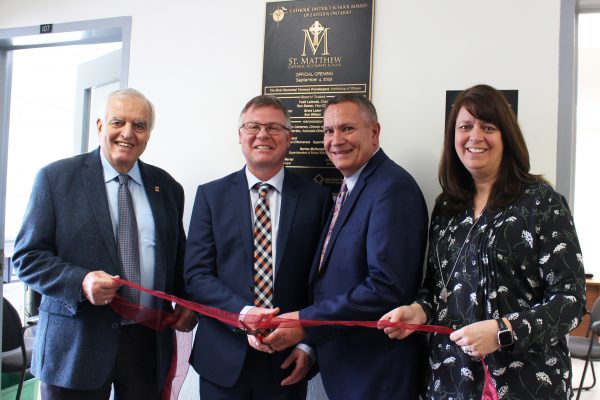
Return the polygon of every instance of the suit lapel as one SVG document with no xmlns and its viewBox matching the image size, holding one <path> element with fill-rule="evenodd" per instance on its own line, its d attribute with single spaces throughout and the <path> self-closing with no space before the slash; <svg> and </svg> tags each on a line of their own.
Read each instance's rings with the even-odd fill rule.
<svg viewBox="0 0 600 400">
<path fill-rule="evenodd" d="M 285 172 L 281 196 L 281 205 L 277 237 L 277 251 L 275 267 L 275 272 L 277 273 L 282 261 L 291 229 L 294 219 L 297 207 L 299 195 L 296 182 L 293 175 L 289 174 L 287 170 L 284 170 Z"/>
<path fill-rule="evenodd" d="M 242 169 L 233 177 L 233 185 L 229 188 L 230 200 L 233 207 L 244 244 L 245 251 L 249 260 L 253 260 L 253 238 L 251 218 L 250 200 L 249 199 L 248 185 L 244 169 Z"/>
<path fill-rule="evenodd" d="M 321 271 L 325 270 L 331 252 L 341 228 L 349 217 L 354 207 L 358 201 L 363 191 L 367 187 L 369 178 L 381 163 L 388 158 L 381 148 L 369 161 L 361 173 L 357 182 L 351 192 L 346 199 L 341 209 L 330 238 L 323 261 Z M 325 237 L 324 235 L 321 241 L 324 241 Z M 329 220 L 331 222 L 331 216 Z"/>
<path fill-rule="evenodd" d="M 113 261 L 112 265 L 103 267 L 107 269 L 106 273 L 119 274 L 119 261 L 117 251 L 117 245 L 108 204 L 106 188 L 104 181 L 103 171 L 98 147 L 98 149 L 88 154 L 81 172 L 82 185 L 83 191 L 87 197 L 93 214 L 96 220 L 101 235 L 105 243 L 107 251 Z"/>
<path fill-rule="evenodd" d="M 328 218 L 324 228 L 322 231 L 317 249 L 317 252 L 314 257 L 309 278 L 311 292 L 315 281 L 318 277 L 320 272 L 325 269 L 326 259 L 328 255 L 329 251 L 328 250 L 326 256 L 323 261 L 323 268 L 319 269 L 320 258 L 322 250 L 327 233 L 330 224 L 333 216 L 334 208 L 332 207 Z M 312 298 L 312 292 L 311 295 Z"/>
</svg>

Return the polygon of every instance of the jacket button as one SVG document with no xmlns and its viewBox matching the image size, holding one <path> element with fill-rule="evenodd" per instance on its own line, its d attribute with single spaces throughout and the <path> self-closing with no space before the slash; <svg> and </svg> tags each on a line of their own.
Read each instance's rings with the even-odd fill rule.
<svg viewBox="0 0 600 400">
<path fill-rule="evenodd" d="M 116 330 L 119 329 L 120 325 L 119 323 L 115 322 L 114 321 L 111 325 L 112 329 Z"/>
<path fill-rule="evenodd" d="M 251 283 L 248 287 L 249 291 L 253 293 L 254 291 L 254 287 Z"/>
</svg>

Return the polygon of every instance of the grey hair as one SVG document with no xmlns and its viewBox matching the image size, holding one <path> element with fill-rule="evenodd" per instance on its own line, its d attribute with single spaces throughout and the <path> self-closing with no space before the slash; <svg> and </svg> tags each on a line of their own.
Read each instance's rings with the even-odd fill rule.
<svg viewBox="0 0 600 400">
<path fill-rule="evenodd" d="M 323 111 L 323 114 L 329 106 L 338 104 L 346 102 L 350 102 L 355 104 L 370 118 L 371 122 L 378 122 L 377 113 L 375 107 L 372 103 L 366 96 L 358 94 L 352 93 L 346 93 L 337 95 L 328 101 Z"/>
<path fill-rule="evenodd" d="M 106 119 L 106 110 L 108 105 L 113 98 L 120 97 L 135 97 L 140 98 L 145 101 L 150 111 L 148 131 L 152 131 L 155 121 L 155 110 L 154 106 L 150 100 L 138 90 L 131 88 L 125 88 L 121 89 L 118 89 L 112 92 L 108 95 L 102 117 Z"/>
</svg>

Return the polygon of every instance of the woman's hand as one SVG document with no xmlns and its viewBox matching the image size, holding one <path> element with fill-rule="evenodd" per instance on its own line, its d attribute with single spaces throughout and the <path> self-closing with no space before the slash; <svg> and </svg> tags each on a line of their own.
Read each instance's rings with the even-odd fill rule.
<svg viewBox="0 0 600 400">
<path fill-rule="evenodd" d="M 499 346 L 497 336 L 498 328 L 498 324 L 496 320 L 484 320 L 468 325 L 450 334 L 450 339 L 460 346 L 465 353 L 473 357 L 483 357 L 498 350 Z"/>
</svg>

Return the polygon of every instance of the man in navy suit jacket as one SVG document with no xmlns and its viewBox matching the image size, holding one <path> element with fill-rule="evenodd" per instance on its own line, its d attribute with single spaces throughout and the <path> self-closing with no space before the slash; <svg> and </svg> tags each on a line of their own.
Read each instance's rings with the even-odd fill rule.
<svg viewBox="0 0 600 400">
<path fill-rule="evenodd" d="M 284 168 L 283 163 L 291 142 L 289 114 L 285 107 L 277 98 L 270 96 L 257 96 L 247 103 L 240 116 L 239 141 L 247 163 L 242 170 L 198 187 L 190 224 L 185 263 L 186 289 L 194 301 L 231 312 L 244 314 L 241 318 L 253 319 L 248 315 L 267 315 L 299 309 L 309 304 L 309 292 L 308 281 L 313 257 L 331 205 L 331 197 L 328 190 L 315 183 L 304 179 Z M 237 332 L 232 327 L 209 318 L 200 317 L 190 363 L 200 375 L 200 393 L 203 400 L 220 399 L 306 399 L 306 376 L 313 362 L 308 353 L 310 349 L 302 346 L 278 353 L 260 343 L 256 337 Z M 254 209 L 259 195 L 254 185 L 260 182 L 271 184 L 267 198 L 270 208 L 272 231 L 272 269 L 274 273 L 273 308 L 255 306 L 253 223 L 255 218 Z"/>
<path fill-rule="evenodd" d="M 113 382 L 116 399 L 159 399 L 170 365 L 174 334 L 171 328 L 159 333 L 143 326 L 124 321 L 108 306 L 121 286 L 111 278 L 123 274 L 119 259 L 116 233 L 118 224 L 117 175 L 128 173 L 139 235 L 142 283 L 151 283 L 151 288 L 184 296 L 183 265 L 185 241 L 182 219 L 184 198 L 182 188 L 166 171 L 139 161 L 149 139 L 154 121 L 154 107 L 142 94 L 133 89 L 123 89 L 112 93 L 107 101 L 105 119 L 97 121 L 100 148 L 88 153 L 55 162 L 41 169 L 36 178 L 23 225 L 16 239 L 13 261 L 20 279 L 42 295 L 32 367 L 32 373 L 41 380 L 42 399 L 108 399 Z M 190 311 L 176 307 L 173 328 L 189 331 L 195 324 L 195 315 Z M 171 304 L 160 301 L 154 307 L 171 312 Z"/>
<path fill-rule="evenodd" d="M 375 109 L 371 102 L 361 95 L 338 95 L 327 104 L 324 114 L 324 144 L 328 157 L 343 175 L 348 192 L 331 231 L 324 231 L 311 274 L 313 305 L 280 317 L 314 320 L 377 320 L 389 307 L 412 303 L 421 282 L 427 230 L 427 210 L 421 191 L 410 174 L 391 160 L 379 147 L 380 127 Z M 303 329 L 299 327 L 281 327 L 263 341 L 278 351 L 308 336 L 308 341 L 316 345 L 317 356 L 326 392 L 331 400 L 366 399 L 418 399 L 421 366 L 425 359 L 423 338 L 413 334 L 414 340 L 399 346 L 379 331 L 375 329 L 328 326 Z"/>
</svg>

